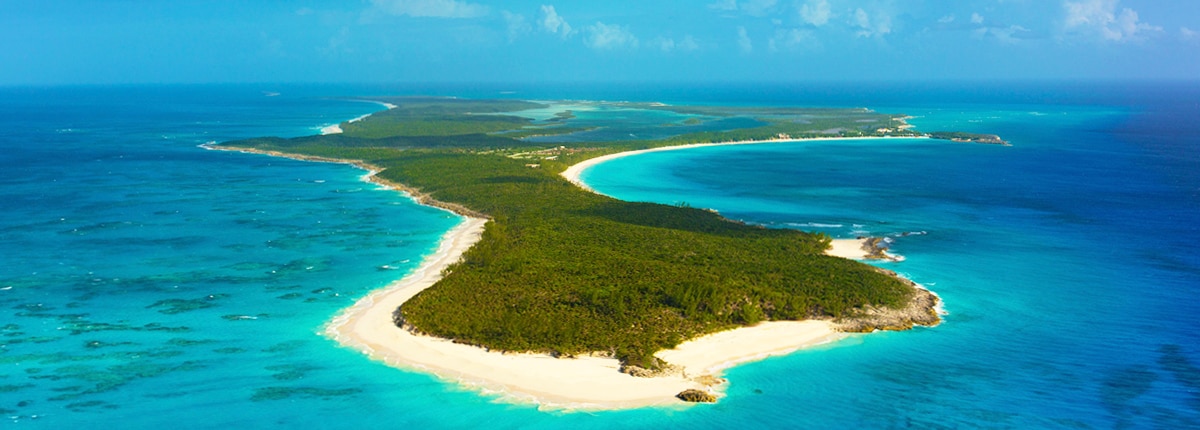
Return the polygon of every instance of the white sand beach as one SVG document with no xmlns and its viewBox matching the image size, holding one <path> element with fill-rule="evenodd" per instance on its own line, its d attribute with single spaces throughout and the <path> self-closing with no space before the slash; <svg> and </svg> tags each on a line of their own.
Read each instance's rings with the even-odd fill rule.
<svg viewBox="0 0 1200 430">
<path fill-rule="evenodd" d="M 928 139 L 928 137 L 885 137 L 831 137 L 796 139 L 780 139 L 758 140 L 738 141 L 715 143 L 705 143 L 660 147 L 640 150 L 628 151 L 591 158 L 571 166 L 560 174 L 570 182 L 586 190 L 602 195 L 582 181 L 580 176 L 582 172 L 595 165 L 619 158 L 653 152 L 670 151 L 713 146 L 744 145 L 754 144 L 823 141 L 834 141 L 884 139 Z"/>
<path fill-rule="evenodd" d="M 437 251 L 431 255 L 412 273 L 400 280 L 363 298 L 327 325 L 326 334 L 339 342 L 395 367 L 430 372 L 446 380 L 488 392 L 499 393 L 502 399 L 521 402 L 528 401 L 554 408 L 577 409 L 608 409 L 681 404 L 674 395 L 689 388 L 712 390 L 701 382 L 731 366 L 841 339 L 847 335 L 836 331 L 829 321 L 791 321 L 767 322 L 754 326 L 712 334 L 686 342 L 671 350 L 661 351 L 656 356 L 682 368 L 682 375 L 640 379 L 620 372 L 617 359 L 596 357 L 554 358 L 544 354 L 499 353 L 428 336 L 415 335 L 394 325 L 392 312 L 413 296 L 437 283 L 446 267 L 460 259 L 463 253 L 478 240 L 487 220 L 467 218 L 443 237 Z"/>
<path fill-rule="evenodd" d="M 684 367 L 687 376 L 719 375 L 720 371 L 738 364 L 762 359 L 771 356 L 787 354 L 804 348 L 836 341 L 849 335 L 834 330 L 830 321 L 807 320 L 805 321 L 775 321 L 711 334 L 684 342 L 673 349 L 657 352 L 656 356 L 670 363 Z"/>
<path fill-rule="evenodd" d="M 868 253 L 863 249 L 866 244 L 866 239 L 833 239 L 831 242 L 831 247 L 825 254 L 843 258 L 852 259 L 864 259 Z"/>
<path fill-rule="evenodd" d="M 617 359 L 595 357 L 555 358 L 542 354 L 500 353 L 428 336 L 415 335 L 393 325 L 392 312 L 410 298 L 437 282 L 447 266 L 459 260 L 463 252 L 478 241 L 486 220 L 467 218 L 444 236 L 437 251 L 431 255 L 410 275 L 360 300 L 327 325 L 327 335 L 376 359 L 396 367 L 429 372 L 449 381 L 487 392 L 499 393 L 502 399 L 521 402 L 528 401 L 554 408 L 577 409 L 608 409 L 681 404 L 674 396 L 685 389 L 711 389 L 699 381 L 733 365 L 840 339 L 847 335 L 835 331 L 827 321 L 771 322 L 705 336 L 658 353 L 659 357 L 683 368 L 682 375 L 651 378 L 639 378 L 620 373 Z"/>
<path fill-rule="evenodd" d="M 338 124 L 330 125 L 320 129 L 320 134 L 323 135 L 338 134 L 343 133 L 343 129 L 340 127 L 341 123 Z M 395 104 L 379 102 L 369 101 L 368 102 L 380 104 L 389 110 L 398 107 Z M 373 114 L 368 114 L 357 117 L 345 122 L 352 123 L 360 121 L 372 115 Z"/>
</svg>

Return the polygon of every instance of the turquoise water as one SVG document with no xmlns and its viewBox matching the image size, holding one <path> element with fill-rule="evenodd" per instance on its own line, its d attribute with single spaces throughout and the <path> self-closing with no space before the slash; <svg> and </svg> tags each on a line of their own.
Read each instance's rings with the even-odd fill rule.
<svg viewBox="0 0 1200 430">
<path fill-rule="evenodd" d="M 1195 160 L 1200 147 L 1197 135 L 1149 127 L 1142 118 L 1119 106 L 967 106 L 953 110 L 917 106 L 893 107 L 919 117 L 911 121 L 921 129 L 955 129 L 999 133 L 1016 146 L 1006 147 L 911 139 L 779 143 L 650 153 L 605 163 L 585 172 L 582 178 L 600 192 L 628 200 L 680 203 L 716 209 L 728 217 L 769 226 L 824 231 L 837 238 L 868 234 L 894 237 L 893 250 L 907 257 L 905 262 L 881 264 L 933 289 L 945 300 L 946 322 L 937 328 L 863 336 L 820 352 L 806 352 L 732 370 L 729 407 L 772 415 L 771 423 L 789 422 L 779 404 L 820 404 L 794 423 L 819 427 L 1151 427 L 1195 427 L 1200 424 L 1200 371 L 1197 367 L 1199 306 L 1195 301 L 1200 282 L 1197 185 L 1177 162 Z M 1144 134 L 1166 134 L 1159 143 Z M 1164 157 L 1162 143 L 1176 151 Z"/>
<path fill-rule="evenodd" d="M 599 141 L 645 140 L 660 139 L 687 133 L 728 130 L 760 126 L 767 124 L 748 117 L 732 117 L 726 118 L 678 113 L 667 111 L 637 109 L 610 104 L 595 104 L 573 109 L 569 108 L 575 117 L 569 121 L 570 127 L 591 128 L 590 130 L 567 134 L 546 136 L 536 136 L 524 139 L 529 142 L 562 143 L 594 142 Z M 685 121 L 692 119 L 702 121 L 697 124 L 689 124 Z"/>
<path fill-rule="evenodd" d="M 835 236 L 891 235 L 906 262 L 882 264 L 930 287 L 946 301 L 946 323 L 936 328 L 859 336 L 834 344 L 729 370 L 729 396 L 713 406 L 574 414 L 510 404 L 420 374 L 387 368 L 318 335 L 324 323 L 342 308 L 414 267 L 458 218 L 361 181 L 362 172 L 351 167 L 204 150 L 197 144 L 262 135 L 297 136 L 380 109 L 375 105 L 325 96 L 377 94 L 496 95 L 500 87 L 169 87 L 1 89 L 0 101 L 0 288 L 0 416 L 15 428 L 57 428 L 96 424 L 132 428 L 178 427 L 449 428 L 486 425 L 499 428 L 724 427 L 809 428 L 1183 428 L 1200 426 L 1200 382 L 1197 290 L 1200 286 L 1200 140 L 1183 125 L 1198 113 L 1195 87 L 1134 88 L 956 87 L 904 86 L 894 91 L 814 87 L 515 88 L 515 97 L 868 107 L 913 115 L 917 127 L 999 133 L 1015 145 L 1006 147 L 913 140 L 783 143 L 654 153 L 608 162 L 585 172 L 591 186 L 620 198 L 713 207 L 728 217 L 774 227 L 825 231 Z"/>
</svg>

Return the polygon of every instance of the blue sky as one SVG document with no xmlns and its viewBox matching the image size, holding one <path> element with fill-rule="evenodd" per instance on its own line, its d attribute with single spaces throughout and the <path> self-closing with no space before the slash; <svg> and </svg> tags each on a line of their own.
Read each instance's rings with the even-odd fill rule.
<svg viewBox="0 0 1200 430">
<path fill-rule="evenodd" d="M 350 1 L 214 0 L 108 0 L 0 0 L 0 85 L 59 84 L 261 82 L 783 81 L 997 79 L 1200 79 L 1200 0 L 793 0 L 611 1 L 371 0 Z"/>
</svg>

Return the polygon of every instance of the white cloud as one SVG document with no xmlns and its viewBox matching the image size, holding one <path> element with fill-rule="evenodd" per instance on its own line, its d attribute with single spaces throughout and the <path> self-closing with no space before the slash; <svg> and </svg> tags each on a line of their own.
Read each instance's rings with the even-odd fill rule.
<svg viewBox="0 0 1200 430">
<path fill-rule="evenodd" d="M 795 49 L 800 47 L 814 45 L 814 40 L 812 30 L 792 29 L 777 29 L 773 37 L 768 42 L 768 49 L 773 52 L 783 49 Z"/>
<path fill-rule="evenodd" d="M 523 15 L 512 13 L 508 11 L 503 11 L 502 14 L 505 20 L 507 27 L 507 34 L 509 42 L 512 42 L 522 35 L 529 33 L 532 29 L 532 27 Z"/>
<path fill-rule="evenodd" d="M 744 26 L 740 26 L 737 28 L 738 32 L 738 43 L 741 51 L 745 53 L 749 53 L 753 51 L 753 44 Z"/>
<path fill-rule="evenodd" d="M 970 18 L 970 22 L 974 24 L 981 24 L 984 22 L 984 18 L 979 14 L 977 13 L 973 13 Z"/>
<path fill-rule="evenodd" d="M 854 15 L 852 19 L 852 23 L 858 27 L 863 28 L 870 28 L 870 21 L 869 17 L 863 9 L 859 8 L 854 12 Z"/>
<path fill-rule="evenodd" d="M 595 24 L 587 27 L 587 35 L 584 42 L 587 46 L 596 49 L 612 49 L 628 47 L 633 48 L 637 48 L 639 43 L 637 38 L 625 27 L 618 25 L 608 25 L 601 22 L 596 22 Z"/>
<path fill-rule="evenodd" d="M 737 5 L 736 0 L 720 0 L 708 5 L 709 8 L 717 10 L 732 11 L 737 10 Z"/>
<path fill-rule="evenodd" d="M 553 5 L 541 5 L 542 20 L 540 22 L 542 29 L 550 33 L 558 34 L 564 38 L 568 37 L 572 32 L 572 28 L 556 11 Z"/>
<path fill-rule="evenodd" d="M 1022 39 L 1018 36 L 1024 33 L 1029 33 L 1031 30 L 1019 25 L 1012 25 L 1005 27 L 982 27 L 972 31 L 976 37 L 990 36 L 999 42 L 1005 44 L 1016 44 Z"/>
<path fill-rule="evenodd" d="M 1105 35 L 1107 39 L 1116 40 L 1126 39 L 1132 37 L 1137 37 L 1139 33 L 1147 31 L 1161 31 L 1162 27 L 1153 26 L 1147 23 L 1140 22 L 1137 12 L 1125 7 L 1117 18 L 1115 29 L 1110 28 L 1106 28 Z"/>
<path fill-rule="evenodd" d="M 744 0 L 739 6 L 739 10 L 749 15 L 756 16 L 765 16 L 776 4 L 778 0 Z"/>
<path fill-rule="evenodd" d="M 1184 40 L 1190 41 L 1195 40 L 1200 36 L 1197 32 L 1187 27 L 1180 27 L 1180 37 Z"/>
<path fill-rule="evenodd" d="M 675 41 L 670 38 L 658 37 L 651 41 L 652 46 L 656 46 L 661 50 L 665 52 L 669 52 L 674 50 L 676 46 Z"/>
<path fill-rule="evenodd" d="M 1066 23 L 1067 27 L 1072 27 L 1086 25 L 1104 25 L 1114 20 L 1114 12 L 1118 0 L 1085 0 L 1078 2 L 1065 1 L 1064 6 L 1067 12 Z"/>
<path fill-rule="evenodd" d="M 854 12 L 850 22 L 852 26 L 856 27 L 856 37 L 881 37 L 891 33 L 891 16 L 884 14 L 877 14 L 873 19 L 863 8 L 857 8 Z"/>
<path fill-rule="evenodd" d="M 744 0 L 740 1 L 734 0 L 720 0 L 709 4 L 708 8 L 716 10 L 731 12 L 738 11 L 753 16 L 765 16 L 777 4 L 778 0 Z"/>
<path fill-rule="evenodd" d="M 386 13 L 394 15 L 405 15 L 415 17 L 467 18 L 483 16 L 488 13 L 488 8 L 482 5 L 454 0 L 371 0 L 371 4 L 376 8 Z"/>
<path fill-rule="evenodd" d="M 804 22 L 818 27 L 826 24 L 832 16 L 832 12 L 829 4 L 827 0 L 819 0 L 815 1 L 811 1 L 803 5 L 799 10 L 801 17 Z"/>
<path fill-rule="evenodd" d="M 686 51 L 694 51 L 700 49 L 699 43 L 690 35 L 686 35 L 678 44 L 679 48 Z"/>
<path fill-rule="evenodd" d="M 946 24 L 954 22 L 956 18 L 954 15 L 947 15 L 940 18 L 939 18 L 937 22 L 942 24 Z"/>
<path fill-rule="evenodd" d="M 1069 32 L 1081 32 L 1098 34 L 1105 40 L 1119 42 L 1144 39 L 1147 33 L 1161 32 L 1163 28 L 1141 22 L 1137 12 L 1129 8 L 1123 8 L 1118 15 L 1117 10 L 1119 0 L 1083 0 L 1079 1 L 1064 1 L 1064 8 L 1067 14 L 1064 21 L 1065 29 Z"/>
<path fill-rule="evenodd" d="M 314 13 L 314 10 L 310 8 L 306 7 L 302 7 L 302 8 L 296 10 L 294 13 L 299 16 L 306 16 L 310 15 Z"/>
<path fill-rule="evenodd" d="M 687 35 L 678 41 L 672 38 L 660 37 L 655 38 L 650 44 L 665 52 L 669 52 L 677 50 L 684 51 L 694 51 L 699 49 L 699 45 L 691 35 Z"/>
<path fill-rule="evenodd" d="M 345 47 L 350 39 L 350 32 L 348 27 L 342 27 L 338 32 L 329 38 L 325 46 L 316 48 L 319 53 L 326 56 L 332 56 L 346 51 Z"/>
</svg>

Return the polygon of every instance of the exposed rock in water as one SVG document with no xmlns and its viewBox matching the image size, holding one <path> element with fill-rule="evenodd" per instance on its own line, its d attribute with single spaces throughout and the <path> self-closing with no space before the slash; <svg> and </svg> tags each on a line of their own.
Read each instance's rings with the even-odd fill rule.
<svg viewBox="0 0 1200 430">
<path fill-rule="evenodd" d="M 707 392 L 695 389 L 688 389 L 676 395 L 676 397 L 686 402 L 701 403 L 712 403 L 716 402 L 717 398 L 715 395 Z"/>
<path fill-rule="evenodd" d="M 907 330 L 916 325 L 927 326 L 935 326 L 941 322 L 936 309 L 940 300 L 935 294 L 906 279 L 900 277 L 893 272 L 879 269 L 906 282 L 915 289 L 915 295 L 901 310 L 878 306 L 868 306 L 861 309 L 849 316 L 841 318 L 835 321 L 836 327 L 839 331 L 865 333 L 880 330 Z"/>
<path fill-rule="evenodd" d="M 890 246 L 890 242 L 887 238 L 881 237 L 870 237 L 865 240 L 861 249 L 866 253 L 865 259 L 874 260 L 900 261 L 903 259 L 887 253 Z"/>
</svg>

